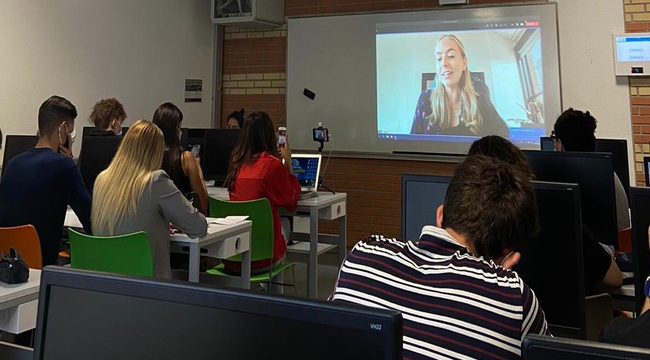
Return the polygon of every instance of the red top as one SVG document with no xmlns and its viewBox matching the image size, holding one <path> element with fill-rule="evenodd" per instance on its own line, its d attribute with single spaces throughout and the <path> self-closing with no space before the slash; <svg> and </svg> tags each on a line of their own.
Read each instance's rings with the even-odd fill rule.
<svg viewBox="0 0 650 360">
<path fill-rule="evenodd" d="M 282 207 L 291 212 L 295 211 L 302 190 L 295 175 L 290 174 L 280 160 L 264 151 L 253 164 L 241 166 L 230 194 L 230 201 L 246 201 L 267 198 L 270 203 L 273 218 L 274 236 L 274 250 L 273 263 L 281 259 L 286 253 L 286 247 L 285 240 L 282 234 L 280 218 L 277 208 Z M 256 261 L 251 264 L 251 269 L 258 269 L 270 266 L 269 261 Z M 225 264 L 229 268 L 233 269 L 229 264 Z"/>
</svg>

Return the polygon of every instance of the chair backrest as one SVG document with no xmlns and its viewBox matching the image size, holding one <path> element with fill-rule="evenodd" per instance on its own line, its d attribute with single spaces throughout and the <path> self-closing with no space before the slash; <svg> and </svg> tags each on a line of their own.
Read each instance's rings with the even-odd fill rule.
<svg viewBox="0 0 650 360">
<path fill-rule="evenodd" d="M 153 276 L 153 261 L 150 242 L 146 233 L 141 231 L 131 234 L 112 237 L 99 237 L 82 234 L 71 229 L 68 230 L 70 240 L 71 268 L 108 272 L 128 275 L 147 276 Z"/>
<path fill-rule="evenodd" d="M 210 197 L 210 216 L 221 218 L 228 216 L 248 216 L 252 223 L 251 254 L 251 261 L 264 260 L 273 258 L 273 250 L 274 239 L 273 220 L 270 203 L 266 198 L 251 201 L 237 202 L 224 201 Z M 238 256 L 228 259 L 232 261 L 241 261 L 241 257 Z"/>
<path fill-rule="evenodd" d="M 34 226 L 30 225 L 22 225 L 24 226 L 0 228 L 0 254 L 4 252 L 8 254 L 11 247 L 20 252 L 23 258 L 30 268 L 35 269 L 42 269 L 42 255 L 40 242 L 38 234 Z"/>
</svg>

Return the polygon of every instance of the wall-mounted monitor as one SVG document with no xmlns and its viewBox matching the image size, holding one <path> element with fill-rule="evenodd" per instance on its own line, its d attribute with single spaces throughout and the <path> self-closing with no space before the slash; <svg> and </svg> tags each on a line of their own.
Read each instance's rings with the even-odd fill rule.
<svg viewBox="0 0 650 360">
<path fill-rule="evenodd" d="M 650 75 L 650 33 L 634 33 L 632 34 L 616 34 L 613 38 L 614 43 L 615 65 L 616 76 L 646 76 Z"/>
</svg>

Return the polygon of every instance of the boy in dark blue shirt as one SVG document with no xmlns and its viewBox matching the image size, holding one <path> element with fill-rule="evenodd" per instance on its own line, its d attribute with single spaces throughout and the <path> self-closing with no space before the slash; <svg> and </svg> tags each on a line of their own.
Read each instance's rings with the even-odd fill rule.
<svg viewBox="0 0 650 360">
<path fill-rule="evenodd" d="M 66 99 L 53 95 L 41 105 L 38 116 L 39 140 L 34 148 L 12 159 L 4 171 L 0 184 L 0 226 L 5 227 L 32 224 L 36 229 L 40 239 L 43 266 L 55 264 L 60 250 L 60 244 L 67 206 L 70 205 L 77 215 L 86 231 L 90 232 L 90 222 L 91 200 L 77 167 L 73 161 L 71 149 L 73 139 L 74 123 L 77 114 L 76 107 Z"/>
</svg>

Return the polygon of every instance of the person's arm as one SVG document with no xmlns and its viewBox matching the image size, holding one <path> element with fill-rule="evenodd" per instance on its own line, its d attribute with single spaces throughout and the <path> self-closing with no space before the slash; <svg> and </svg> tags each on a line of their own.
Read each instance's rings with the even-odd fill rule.
<svg viewBox="0 0 650 360">
<path fill-rule="evenodd" d="M 202 171 L 198 162 L 189 151 L 183 151 L 181 158 L 181 164 L 184 172 L 188 177 L 190 182 L 190 186 L 193 192 L 197 195 L 199 202 L 197 207 L 202 214 L 207 215 L 208 203 L 208 195 L 204 180 Z"/>
<path fill-rule="evenodd" d="M 176 227 L 191 238 L 204 237 L 207 233 L 207 223 L 205 217 L 196 209 L 192 205 L 182 194 L 169 178 L 166 174 L 162 174 L 152 184 L 153 197 L 157 200 L 158 206 L 164 217 L 168 220 Z"/>
<path fill-rule="evenodd" d="M 620 288 L 623 284 L 623 276 L 621 271 L 613 258 L 609 258 L 611 259 L 609 267 L 602 281 L 604 285 L 616 288 Z"/>
<path fill-rule="evenodd" d="M 629 205 L 626 193 L 622 183 L 616 173 L 614 173 L 615 191 L 615 203 L 616 207 L 617 219 L 618 230 L 621 230 L 630 228 L 630 218 Z"/>
<path fill-rule="evenodd" d="M 83 181 L 79 170 L 72 160 L 70 160 L 68 175 L 68 179 L 65 180 L 68 185 L 68 204 L 76 214 L 84 229 L 88 234 L 92 234 L 91 225 L 91 199 L 87 189 Z"/>
<path fill-rule="evenodd" d="M 543 311 L 540 304 L 533 291 L 521 280 L 522 286 L 523 312 L 523 318 L 521 332 L 521 339 L 523 340 L 527 334 L 550 335 L 547 322 Z"/>
<path fill-rule="evenodd" d="M 271 201 L 279 206 L 284 208 L 291 212 L 296 209 L 301 190 L 300 185 L 296 177 L 293 173 L 291 155 L 291 151 L 289 146 L 288 137 L 284 147 L 281 151 L 281 156 L 285 161 L 284 165 L 279 161 L 272 160 L 264 179 L 265 188 L 268 197 Z"/>
<path fill-rule="evenodd" d="M 600 285 L 604 285 L 612 287 L 618 287 L 622 286 L 622 274 L 615 262 L 613 258 L 594 237 L 588 228 L 582 225 L 583 241 L 583 260 L 585 272 L 585 289 L 588 294 Z"/>
</svg>

